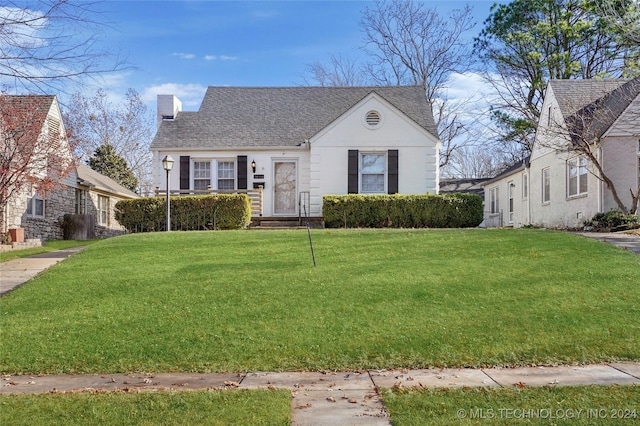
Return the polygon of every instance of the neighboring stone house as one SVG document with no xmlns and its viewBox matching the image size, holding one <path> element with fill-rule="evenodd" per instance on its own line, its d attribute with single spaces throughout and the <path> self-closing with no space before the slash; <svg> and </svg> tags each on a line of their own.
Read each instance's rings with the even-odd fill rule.
<svg viewBox="0 0 640 426">
<path fill-rule="evenodd" d="M 497 226 L 518 226 L 531 225 L 555 228 L 579 228 L 596 214 L 619 209 L 612 192 L 603 180 L 603 176 L 587 153 L 580 153 L 570 147 L 579 144 L 588 144 L 589 152 L 602 167 L 604 174 L 611 180 L 625 209 L 629 209 L 634 203 L 632 194 L 637 195 L 640 188 L 640 77 L 633 79 L 555 80 L 549 82 L 530 159 L 518 163 L 508 170 L 485 184 L 485 222 Z"/>
<path fill-rule="evenodd" d="M 13 237 L 47 240 L 64 238 L 63 225 L 67 215 L 67 221 L 79 221 L 84 228 L 83 238 L 107 237 L 125 232 L 124 228 L 114 219 L 114 204 L 121 199 L 137 198 L 138 195 L 116 183 L 111 179 L 96 172 L 83 165 L 73 166 L 72 154 L 69 148 L 58 102 L 55 96 L 11 96 L 3 95 L 2 101 L 7 104 L 19 102 L 37 110 L 38 113 L 28 116 L 37 123 L 31 126 L 43 138 L 55 133 L 60 143 L 55 148 L 56 153 L 43 154 L 50 161 L 54 161 L 55 154 L 67 159 L 72 166 L 67 174 L 45 191 L 38 187 L 38 181 L 42 181 L 45 177 L 56 179 L 56 176 L 40 176 L 31 184 L 25 185 L 10 197 L 3 211 L 2 234 L 12 233 Z M 72 235 L 78 236 L 77 232 Z"/>
<path fill-rule="evenodd" d="M 400 87 L 209 87 L 198 112 L 182 112 L 180 100 L 171 95 L 159 95 L 158 100 L 158 131 L 151 145 L 154 164 L 154 181 L 157 188 L 166 188 L 166 175 L 161 163 L 165 155 L 171 155 L 177 163 L 170 174 L 170 192 L 190 193 L 262 190 L 260 207 L 253 216 L 284 218 L 296 217 L 305 213 L 317 218 L 322 216 L 322 196 L 326 194 L 391 194 L 395 193 L 412 194 L 439 193 L 438 161 L 440 144 L 430 106 L 421 87 Z"/>
</svg>

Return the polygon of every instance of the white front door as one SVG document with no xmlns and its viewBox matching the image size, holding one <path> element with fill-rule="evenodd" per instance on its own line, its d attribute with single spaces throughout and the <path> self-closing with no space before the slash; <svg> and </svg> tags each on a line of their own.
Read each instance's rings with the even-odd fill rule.
<svg viewBox="0 0 640 426">
<path fill-rule="evenodd" d="M 295 161 L 276 161 L 274 164 L 274 215 L 297 215 L 296 197 L 297 193 L 297 169 Z"/>
</svg>

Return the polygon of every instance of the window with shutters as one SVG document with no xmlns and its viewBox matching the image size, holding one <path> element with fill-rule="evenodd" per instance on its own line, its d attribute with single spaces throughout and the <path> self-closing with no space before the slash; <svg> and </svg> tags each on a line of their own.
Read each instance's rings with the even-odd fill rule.
<svg viewBox="0 0 640 426">
<path fill-rule="evenodd" d="M 217 190 L 235 190 L 235 165 L 233 161 L 218 161 L 217 166 Z"/>
<path fill-rule="evenodd" d="M 386 193 L 386 177 L 387 169 L 386 154 L 380 153 L 361 153 L 360 156 L 359 174 L 360 188 L 360 193 Z"/>
<path fill-rule="evenodd" d="M 211 161 L 193 161 L 193 184 L 194 182 L 193 189 L 196 190 L 207 190 L 211 185 Z"/>
</svg>

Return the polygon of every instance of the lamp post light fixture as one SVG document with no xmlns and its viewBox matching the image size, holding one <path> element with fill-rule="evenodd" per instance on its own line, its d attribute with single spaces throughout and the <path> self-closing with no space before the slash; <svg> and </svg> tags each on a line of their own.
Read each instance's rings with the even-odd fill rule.
<svg viewBox="0 0 640 426">
<path fill-rule="evenodd" d="M 167 217 L 166 231 L 171 231 L 170 208 L 170 191 L 169 180 L 170 172 L 173 166 L 174 160 L 170 155 L 166 155 L 162 161 L 162 165 L 166 173 L 166 219 Z"/>
<path fill-rule="evenodd" d="M 256 164 L 255 160 L 252 160 L 251 165 L 253 173 L 255 174 L 256 170 Z"/>
</svg>

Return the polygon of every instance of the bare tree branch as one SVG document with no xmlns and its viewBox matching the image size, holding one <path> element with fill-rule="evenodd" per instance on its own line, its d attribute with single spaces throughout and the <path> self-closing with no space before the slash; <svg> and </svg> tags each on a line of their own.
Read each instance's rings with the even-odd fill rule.
<svg viewBox="0 0 640 426">
<path fill-rule="evenodd" d="M 64 83 L 77 82 L 83 77 L 94 77 L 111 72 L 125 69 L 126 65 L 125 61 L 100 47 L 99 28 L 106 26 L 98 21 L 100 1 L 42 0 L 19 1 L 5 0 L 0 5 L 0 77 L 4 77 L 5 83 L 20 87 L 32 92 L 64 91 Z"/>
</svg>

